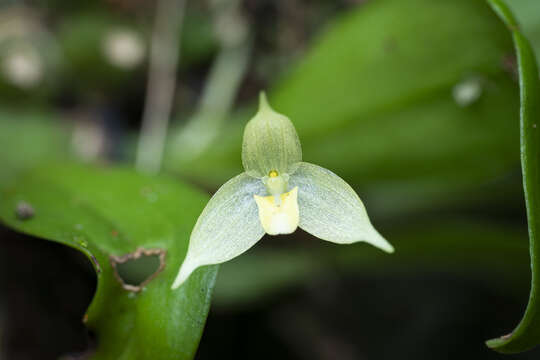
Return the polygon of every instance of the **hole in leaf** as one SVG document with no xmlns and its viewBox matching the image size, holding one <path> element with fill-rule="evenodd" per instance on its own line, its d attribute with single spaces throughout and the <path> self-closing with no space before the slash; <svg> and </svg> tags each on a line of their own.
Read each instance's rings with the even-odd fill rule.
<svg viewBox="0 0 540 360">
<path fill-rule="evenodd" d="M 147 284 L 165 267 L 165 250 L 159 249 L 146 249 L 138 248 L 135 252 L 120 256 L 110 256 L 111 262 L 114 269 L 115 276 L 125 290 L 136 292 L 140 291 Z"/>
<path fill-rule="evenodd" d="M 158 270 L 160 263 L 158 255 L 152 255 L 150 256 L 143 256 L 137 259 L 129 260 L 124 263 L 119 263 L 116 268 L 118 274 L 126 284 L 137 286 L 139 285 L 147 279 Z"/>
</svg>

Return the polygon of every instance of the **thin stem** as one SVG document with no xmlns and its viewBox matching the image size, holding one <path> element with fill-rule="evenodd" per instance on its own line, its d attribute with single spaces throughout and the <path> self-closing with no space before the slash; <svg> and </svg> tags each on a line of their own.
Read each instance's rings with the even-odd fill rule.
<svg viewBox="0 0 540 360">
<path fill-rule="evenodd" d="M 221 49 L 211 68 L 196 112 L 172 139 L 171 144 L 171 156 L 175 159 L 174 164 L 182 164 L 193 159 L 206 150 L 218 134 L 222 124 L 233 105 L 241 81 L 247 69 L 251 46 L 248 24 L 240 12 L 239 7 L 239 1 L 230 1 L 216 0 L 212 2 L 216 14 L 215 25 L 221 44 Z"/>
<path fill-rule="evenodd" d="M 166 134 L 174 96 L 176 72 L 179 56 L 179 38 L 186 0 L 157 0 L 154 28 L 151 41 L 150 67 L 148 78 L 148 85 L 143 116 L 142 127 L 136 157 L 136 166 L 139 171 L 150 173 L 156 173 L 160 170 L 164 149 Z"/>
</svg>

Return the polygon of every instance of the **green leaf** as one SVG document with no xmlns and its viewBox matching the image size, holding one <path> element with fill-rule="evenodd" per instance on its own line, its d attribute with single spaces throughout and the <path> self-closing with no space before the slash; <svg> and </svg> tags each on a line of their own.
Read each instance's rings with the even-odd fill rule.
<svg viewBox="0 0 540 360">
<path fill-rule="evenodd" d="M 401 275 L 405 273 L 450 273 L 474 280 L 519 298 L 527 292 L 529 266 L 521 260 L 527 256 L 527 233 L 523 227 L 493 222 L 451 218 L 439 218 L 428 221 L 422 218 L 387 227 L 387 234 L 399 251 L 389 256 L 365 244 L 340 246 L 310 239 L 302 240 L 309 236 L 296 233 L 288 237 L 279 247 L 270 245 L 265 241 L 244 255 L 220 266 L 219 280 L 216 285 L 212 305 L 225 308 L 257 306 L 273 299 L 287 289 L 313 285 L 314 279 L 326 278 L 332 274 L 356 274 L 369 277 L 375 274 Z"/>
<path fill-rule="evenodd" d="M 521 31 L 527 38 L 530 42 L 532 47 L 537 55 L 537 63 L 539 63 L 538 54 L 540 54 L 540 3 L 536 0 L 512 0 L 507 5 L 515 15 L 519 22 Z"/>
<path fill-rule="evenodd" d="M 518 87 L 508 64 L 513 54 L 511 37 L 487 4 L 481 0 L 432 1 L 428 0 L 383 0 L 368 2 L 334 20 L 314 40 L 305 57 L 284 76 L 278 77 L 269 96 L 273 109 L 291 118 L 301 139 L 304 160 L 331 169 L 350 183 L 378 196 L 392 190 L 397 198 L 410 197 L 424 198 L 426 188 L 430 189 L 430 202 L 453 191 L 452 198 L 512 171 L 518 166 L 518 130 L 514 125 L 519 104 Z M 241 171 L 239 160 L 241 129 L 253 111 L 244 109 L 233 116 L 228 127 L 207 153 L 192 162 L 169 164 L 216 186 Z M 452 93 L 455 86 L 471 79 L 479 79 L 482 91 L 477 100 L 464 107 L 455 102 Z"/>
<path fill-rule="evenodd" d="M 48 111 L 35 109 L 31 110 L 18 111 L 1 109 L 0 116 L 0 184 L 13 180 L 20 171 L 37 166 L 45 162 L 56 161 L 67 158 L 70 153 L 70 136 L 69 131 L 70 127 L 60 123 L 58 117 Z"/>
<path fill-rule="evenodd" d="M 539 161 L 540 151 L 540 81 L 535 56 L 528 41 L 521 32 L 516 21 L 510 11 L 502 0 L 487 0 L 493 9 L 505 23 L 513 36 L 518 62 L 521 98 L 520 117 L 521 160 L 524 190 L 528 221 L 532 275 L 531 291 L 529 301 L 524 317 L 513 332 L 500 338 L 490 340 L 486 343 L 490 348 L 503 353 L 514 353 L 528 350 L 540 343 L 540 307 L 536 293 L 540 286 L 540 274 L 538 273 L 540 265 L 540 244 L 537 238 L 540 230 L 540 166 Z"/>
<path fill-rule="evenodd" d="M 64 244 L 83 252 L 91 261 L 96 271 L 98 280 L 97 291 L 87 312 L 87 326 L 97 334 L 98 347 L 92 359 L 192 359 L 195 353 L 209 308 L 211 294 L 217 270 L 217 266 L 205 267 L 195 272 L 183 286 L 174 292 L 169 289 L 187 250 L 190 231 L 209 197 L 168 178 L 143 176 L 126 169 L 94 168 L 70 165 L 55 165 L 36 169 L 17 179 L 13 186 L 3 188 L 0 194 L 0 219 L 7 225 L 19 231 Z M 142 289 L 136 292 L 125 290 L 115 272 L 115 267 L 125 259 L 126 254 L 159 256 L 163 258 L 161 271 L 148 280 Z M 121 270 L 129 273 L 129 266 Z"/>
</svg>

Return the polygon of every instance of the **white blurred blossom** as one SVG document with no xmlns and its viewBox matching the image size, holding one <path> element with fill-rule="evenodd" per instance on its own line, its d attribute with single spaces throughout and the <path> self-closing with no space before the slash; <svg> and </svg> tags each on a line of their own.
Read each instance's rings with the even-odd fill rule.
<svg viewBox="0 0 540 360">
<path fill-rule="evenodd" d="M 111 30 L 104 36 L 102 47 L 104 54 L 109 63 L 121 69 L 130 70 L 141 64 L 145 58 L 146 54 L 146 45 L 141 35 L 136 31 L 126 28 L 116 28 Z"/>
<path fill-rule="evenodd" d="M 25 89 L 30 89 L 35 87 L 42 81 L 44 70 L 44 65 L 41 57 L 38 51 L 33 47 L 29 45 L 27 46 L 14 46 L 6 51 L 2 58 L 1 71 L 4 78 L 13 85 Z"/>
</svg>

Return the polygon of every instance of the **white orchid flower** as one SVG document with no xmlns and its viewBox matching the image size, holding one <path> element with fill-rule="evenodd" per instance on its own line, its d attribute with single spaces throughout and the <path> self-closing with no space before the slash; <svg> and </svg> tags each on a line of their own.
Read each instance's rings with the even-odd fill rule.
<svg viewBox="0 0 540 360">
<path fill-rule="evenodd" d="M 364 241 L 392 254 L 394 248 L 376 231 L 370 222 L 364 206 L 357 194 L 345 181 L 327 169 L 303 161 L 300 142 L 292 122 L 285 116 L 274 111 L 269 105 L 263 92 L 261 93 L 258 113 L 247 123 L 244 133 L 242 152 L 242 160 L 245 172 L 229 180 L 216 192 L 200 215 L 191 234 L 187 255 L 172 286 L 173 290 L 180 286 L 194 270 L 201 266 L 226 262 L 244 253 L 262 238 L 265 233 L 272 235 L 293 233 L 298 227 L 321 239 L 340 244 L 348 244 Z"/>
</svg>

